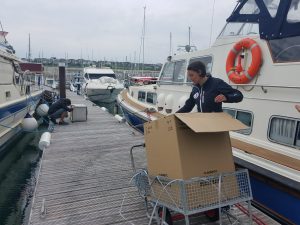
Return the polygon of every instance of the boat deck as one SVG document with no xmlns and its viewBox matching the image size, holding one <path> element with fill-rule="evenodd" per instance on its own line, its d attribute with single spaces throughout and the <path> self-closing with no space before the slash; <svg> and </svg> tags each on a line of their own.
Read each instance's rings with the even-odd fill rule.
<svg viewBox="0 0 300 225">
<path fill-rule="evenodd" d="M 133 175 L 129 152 L 131 146 L 144 143 L 143 136 L 125 124 L 120 123 L 108 112 L 103 111 L 92 103 L 73 93 L 66 93 L 73 103 L 84 104 L 88 106 L 88 120 L 84 122 L 78 122 L 65 126 L 56 126 L 52 135 L 50 146 L 44 151 L 29 219 L 29 224 L 35 225 L 84 224 L 134 224 L 138 225 L 149 224 L 145 212 L 144 201 L 138 194 L 135 187 L 130 184 L 130 180 Z M 253 208 L 254 218 L 266 224 L 278 224 L 261 212 Z M 191 218 L 192 224 L 212 224 L 202 214 Z M 135 155 L 138 166 L 145 166 L 145 151 L 138 151 Z M 246 214 L 238 210 L 242 222 L 247 218 Z M 231 224 L 226 216 L 222 224 Z M 184 224 L 181 220 L 173 224 Z M 122 202 L 122 217 L 120 213 Z"/>
</svg>

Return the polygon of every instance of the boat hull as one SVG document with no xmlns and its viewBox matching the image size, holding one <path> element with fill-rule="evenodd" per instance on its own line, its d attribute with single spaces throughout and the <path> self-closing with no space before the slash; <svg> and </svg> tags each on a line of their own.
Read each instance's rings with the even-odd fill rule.
<svg viewBox="0 0 300 225">
<path fill-rule="evenodd" d="M 8 102 L 5 103 L 0 106 L 0 151 L 10 139 L 20 132 L 22 131 L 21 127 L 20 125 L 27 113 L 34 111 L 35 107 L 40 99 L 42 91 L 40 91 L 28 97 L 24 97 L 18 100 L 15 100 L 10 103 Z"/>
<path fill-rule="evenodd" d="M 135 129 L 142 133 L 144 133 L 144 129 L 143 124 L 148 121 L 150 120 L 146 118 L 142 117 L 144 116 L 137 115 L 139 114 L 135 111 L 126 106 L 126 104 L 122 104 L 125 102 L 119 100 L 119 98 L 117 98 L 117 102 L 122 112 L 124 117 L 125 117 L 127 123 Z"/>
<path fill-rule="evenodd" d="M 114 89 L 116 88 L 110 89 L 97 89 L 87 88 L 86 91 L 85 95 L 89 98 L 89 100 L 96 102 L 110 103 L 115 101 L 117 97 L 117 95 L 124 89 Z"/>
<path fill-rule="evenodd" d="M 270 171 L 264 170 L 260 167 L 251 163 L 244 161 L 237 157 L 234 157 L 235 164 L 239 167 L 247 168 L 250 172 L 250 178 L 254 200 L 254 204 L 278 221 L 283 224 L 289 224 L 291 223 L 300 224 L 300 216 L 298 212 L 300 205 L 300 184 L 293 180 L 281 176 Z M 118 97 L 118 103 L 123 113 L 127 123 L 142 133 L 144 132 L 143 127 L 143 123 L 147 122 L 149 119 L 145 118 L 131 107 L 123 100 L 121 101 Z"/>
</svg>

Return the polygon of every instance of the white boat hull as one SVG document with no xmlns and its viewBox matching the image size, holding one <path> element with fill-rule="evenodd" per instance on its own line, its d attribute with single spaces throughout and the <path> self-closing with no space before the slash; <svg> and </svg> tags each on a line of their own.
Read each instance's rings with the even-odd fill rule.
<svg viewBox="0 0 300 225">
<path fill-rule="evenodd" d="M 86 91 L 85 95 L 92 101 L 102 102 L 107 103 L 113 102 L 115 101 L 117 96 L 123 89 L 124 88 L 116 89 L 115 88 L 109 89 L 89 89 L 89 87 Z"/>
<path fill-rule="evenodd" d="M 0 152 L 3 147 L 11 138 L 17 134 L 22 130 L 20 125 L 22 122 L 27 113 L 34 111 L 35 107 L 39 100 L 42 92 L 38 91 L 30 96 L 31 97 L 25 96 L 22 97 L 22 98 L 0 105 L 1 118 L 0 119 Z"/>
</svg>

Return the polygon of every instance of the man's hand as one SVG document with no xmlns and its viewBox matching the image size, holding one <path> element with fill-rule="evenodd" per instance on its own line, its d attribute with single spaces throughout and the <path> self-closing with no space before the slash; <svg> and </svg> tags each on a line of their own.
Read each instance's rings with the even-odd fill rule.
<svg viewBox="0 0 300 225">
<path fill-rule="evenodd" d="M 228 99 L 222 94 L 219 95 L 215 97 L 215 102 L 218 103 L 226 101 Z"/>
</svg>

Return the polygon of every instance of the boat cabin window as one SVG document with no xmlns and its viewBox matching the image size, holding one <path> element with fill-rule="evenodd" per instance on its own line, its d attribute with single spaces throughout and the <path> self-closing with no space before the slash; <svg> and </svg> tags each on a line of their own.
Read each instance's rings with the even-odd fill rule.
<svg viewBox="0 0 300 225">
<path fill-rule="evenodd" d="M 146 96 L 146 95 L 145 91 L 139 91 L 138 94 L 138 100 L 144 102 L 145 102 Z"/>
<path fill-rule="evenodd" d="M 106 77 L 110 77 L 116 79 L 116 75 L 114 74 L 87 74 L 87 73 L 83 76 L 87 79 L 98 79 L 105 76 Z"/>
<path fill-rule="evenodd" d="M 147 92 L 147 95 L 146 102 L 152 104 L 156 104 L 157 100 L 157 94 L 152 92 Z"/>
<path fill-rule="evenodd" d="M 184 81 L 186 66 L 186 62 L 185 60 L 181 60 L 181 61 L 170 62 L 166 63 L 161 74 L 160 79 L 160 83 L 174 83 L 176 84 L 185 82 Z"/>
<path fill-rule="evenodd" d="M 299 35 L 294 37 L 286 37 L 288 38 L 269 40 L 269 45 L 273 60 L 276 63 L 295 62 L 300 62 L 300 39 Z"/>
<path fill-rule="evenodd" d="M 253 114 L 252 113 L 248 111 L 240 110 L 229 108 L 223 108 L 223 111 L 231 116 L 236 119 L 240 121 L 244 124 L 250 128 L 248 128 L 237 131 L 235 132 L 241 133 L 247 135 L 249 135 L 252 131 L 253 118 Z"/>
<path fill-rule="evenodd" d="M 287 22 L 291 23 L 295 23 L 300 22 L 300 1 L 298 0 L 292 0 L 292 1 L 289 11 L 287 15 Z"/>
<path fill-rule="evenodd" d="M 212 56 L 203 56 L 205 57 L 192 58 L 190 59 L 189 64 L 196 61 L 200 61 L 205 64 L 206 68 L 206 72 L 209 73 L 211 73 L 212 67 Z M 187 82 L 192 82 L 189 78 L 188 76 L 187 78 Z"/>
<path fill-rule="evenodd" d="M 265 4 L 267 9 L 271 16 L 271 17 L 275 18 L 275 16 L 276 16 L 280 1 L 281 0 L 272 0 L 274 1 L 267 0 L 263 0 L 264 4 Z"/>
<path fill-rule="evenodd" d="M 270 120 L 268 132 L 268 138 L 272 141 L 280 144 L 287 145 L 294 147 L 300 147 L 300 123 L 299 119 L 288 118 L 276 116 L 273 116 Z"/>
<path fill-rule="evenodd" d="M 258 14 L 260 12 L 258 7 L 255 1 L 256 0 L 248 0 L 240 11 L 240 14 Z"/>
<path fill-rule="evenodd" d="M 255 23 L 227 23 L 223 30 L 219 36 L 219 37 L 234 36 L 253 35 L 259 34 L 259 25 Z"/>
</svg>

